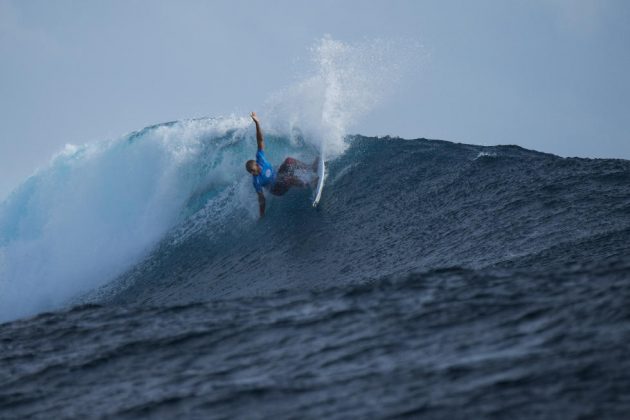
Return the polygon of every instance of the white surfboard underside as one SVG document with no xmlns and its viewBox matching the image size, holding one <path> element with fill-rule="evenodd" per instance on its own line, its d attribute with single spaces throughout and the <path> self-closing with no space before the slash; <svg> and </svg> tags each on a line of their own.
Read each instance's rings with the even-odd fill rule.
<svg viewBox="0 0 630 420">
<path fill-rule="evenodd" d="M 325 157 L 323 151 L 322 152 L 319 159 L 317 171 L 318 178 L 318 182 L 315 191 L 313 203 L 313 207 L 316 207 L 320 201 L 324 183 L 325 179 Z"/>
</svg>

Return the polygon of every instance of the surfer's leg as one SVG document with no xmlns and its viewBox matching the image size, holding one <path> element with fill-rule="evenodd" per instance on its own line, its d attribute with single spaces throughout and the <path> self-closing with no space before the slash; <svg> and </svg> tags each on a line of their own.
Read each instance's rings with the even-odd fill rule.
<svg viewBox="0 0 630 420">
<path fill-rule="evenodd" d="M 294 186 L 299 186 L 295 182 L 296 178 L 292 175 L 285 173 L 281 173 L 279 172 L 275 182 L 273 186 L 272 186 L 270 190 L 271 194 L 278 196 L 284 195 L 290 188 Z M 300 183 L 302 182 L 298 180 Z"/>
<path fill-rule="evenodd" d="M 289 157 L 285 159 L 285 160 L 279 167 L 277 173 L 280 176 L 285 176 L 286 174 L 290 174 L 293 172 L 295 159 Z"/>
<path fill-rule="evenodd" d="M 282 195 L 288 191 L 292 187 L 304 188 L 309 187 L 309 183 L 297 176 L 296 171 L 311 171 L 311 166 L 292 157 L 287 157 L 283 163 L 279 167 L 277 173 L 277 178 L 276 182 L 270 191 L 275 195 Z"/>
<path fill-rule="evenodd" d="M 295 187 L 304 188 L 308 186 L 308 184 L 304 181 L 296 176 L 292 176 L 294 177 L 291 177 L 289 183 L 291 187 Z"/>
<path fill-rule="evenodd" d="M 285 172 L 281 174 L 279 169 L 278 174 L 276 181 L 270 190 L 271 194 L 278 196 L 284 195 L 289 189 L 293 187 L 304 188 L 308 187 L 308 184 L 296 176 L 292 174 Z"/>
<path fill-rule="evenodd" d="M 282 168 L 282 167 L 286 165 L 287 169 L 292 171 L 299 170 L 312 170 L 312 166 L 306 163 L 291 157 L 287 157 L 281 166 L 279 170 L 279 173 Z"/>
<path fill-rule="evenodd" d="M 285 194 L 288 191 L 289 187 L 286 183 L 279 181 L 278 181 L 270 188 L 270 193 L 277 196 L 281 196 Z"/>
</svg>

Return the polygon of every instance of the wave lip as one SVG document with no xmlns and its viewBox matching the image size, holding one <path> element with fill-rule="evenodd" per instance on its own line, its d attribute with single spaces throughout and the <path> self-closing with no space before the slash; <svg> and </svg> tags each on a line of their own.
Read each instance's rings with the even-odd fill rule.
<svg viewBox="0 0 630 420">
<path fill-rule="evenodd" d="M 59 306 L 69 298 L 98 286 L 119 275 L 143 258 L 162 238 L 167 231 L 179 223 L 190 198 L 196 191 L 203 190 L 207 194 L 219 194 L 230 187 L 242 172 L 241 163 L 237 158 L 244 149 L 243 141 L 249 134 L 249 120 L 242 118 L 188 120 L 153 126 L 110 141 L 78 146 L 69 145 L 53 159 L 48 167 L 35 174 L 10 195 L 0 206 L 0 319 L 8 319 Z"/>
</svg>

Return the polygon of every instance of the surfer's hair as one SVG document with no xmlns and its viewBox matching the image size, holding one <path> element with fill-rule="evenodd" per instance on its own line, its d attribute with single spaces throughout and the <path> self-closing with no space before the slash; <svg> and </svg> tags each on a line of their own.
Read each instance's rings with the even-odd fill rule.
<svg viewBox="0 0 630 420">
<path fill-rule="evenodd" d="M 245 165 L 247 171 L 251 173 L 254 170 L 256 162 L 253 160 L 248 160 Z"/>
</svg>

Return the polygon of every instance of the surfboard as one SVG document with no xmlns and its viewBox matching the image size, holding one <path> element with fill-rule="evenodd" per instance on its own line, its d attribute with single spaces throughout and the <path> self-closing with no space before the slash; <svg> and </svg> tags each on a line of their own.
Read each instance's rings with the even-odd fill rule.
<svg viewBox="0 0 630 420">
<path fill-rule="evenodd" d="M 323 149 L 320 154 L 317 171 L 318 180 L 317 185 L 314 191 L 313 207 L 317 207 L 320 201 L 324 184 L 325 178 L 325 157 Z"/>
</svg>

